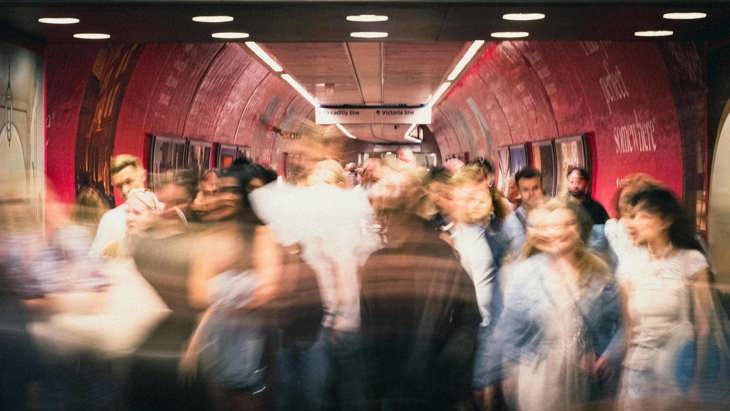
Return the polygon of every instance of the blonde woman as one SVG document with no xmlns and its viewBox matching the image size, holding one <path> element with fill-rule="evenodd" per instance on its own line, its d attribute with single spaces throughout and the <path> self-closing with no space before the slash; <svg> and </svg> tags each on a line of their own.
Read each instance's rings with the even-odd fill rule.
<svg viewBox="0 0 730 411">
<path fill-rule="evenodd" d="M 611 279 L 607 265 L 584 246 L 592 223 L 579 204 L 565 203 L 555 199 L 529 212 L 527 241 L 524 251 L 525 259 L 517 263 L 506 291 L 504 310 L 491 337 L 487 359 L 488 377 L 493 391 L 496 383 L 502 379 L 507 401 L 515 408 L 521 410 L 569 410 L 591 399 L 591 385 L 599 360 L 606 350 L 617 329 L 620 309 L 617 290 Z"/>
</svg>

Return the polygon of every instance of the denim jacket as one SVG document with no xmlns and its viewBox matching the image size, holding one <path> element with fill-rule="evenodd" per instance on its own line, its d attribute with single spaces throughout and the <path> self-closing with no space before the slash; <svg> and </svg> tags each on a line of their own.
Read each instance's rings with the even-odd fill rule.
<svg viewBox="0 0 730 411">
<path fill-rule="evenodd" d="M 488 343 L 488 353 L 486 358 L 490 385 L 500 380 L 506 367 L 519 361 L 522 356 L 532 357 L 541 355 L 552 349 L 551 342 L 544 338 L 544 326 L 550 319 L 551 310 L 555 309 L 555 304 L 545 285 L 549 282 L 560 281 L 560 273 L 551 270 L 550 257 L 545 254 L 537 254 L 517 263 L 513 268 L 505 295 L 504 308 Z M 576 303 L 585 326 L 586 349 L 592 349 L 597 356 L 603 354 L 609 346 L 618 346 L 620 317 L 621 309 L 618 289 L 614 281 L 594 279 L 585 289 Z"/>
</svg>

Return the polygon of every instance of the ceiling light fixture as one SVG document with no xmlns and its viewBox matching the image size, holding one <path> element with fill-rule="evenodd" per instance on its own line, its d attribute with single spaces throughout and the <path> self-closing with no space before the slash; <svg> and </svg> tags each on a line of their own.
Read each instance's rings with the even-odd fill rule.
<svg viewBox="0 0 730 411">
<path fill-rule="evenodd" d="M 346 17 L 346 21 L 357 22 L 381 22 L 388 21 L 388 16 L 382 15 L 362 14 L 360 15 L 350 15 Z"/>
<path fill-rule="evenodd" d="M 282 66 L 277 63 L 274 59 L 255 42 L 251 41 L 248 41 L 244 44 L 252 51 L 262 60 L 275 72 L 282 72 L 283 70 Z"/>
<path fill-rule="evenodd" d="M 319 107 L 319 102 L 300 84 L 289 74 L 282 74 L 282 78 L 288 83 L 303 97 L 308 101 L 315 107 Z"/>
<path fill-rule="evenodd" d="M 447 78 L 448 81 L 452 81 L 456 79 L 461 72 L 472 59 L 477 52 L 485 42 L 484 40 L 476 40 L 472 42 L 472 43 Z"/>
<path fill-rule="evenodd" d="M 494 38 L 501 38 L 506 39 L 521 38 L 528 37 L 530 33 L 526 32 L 494 32 L 489 35 Z"/>
<path fill-rule="evenodd" d="M 351 37 L 358 38 L 372 39 L 379 38 L 384 38 L 388 37 L 388 33 L 386 32 L 354 32 L 350 33 Z"/>
<path fill-rule="evenodd" d="M 437 103 L 440 98 L 450 86 L 452 83 L 449 81 L 445 81 L 447 82 L 442 83 L 433 95 L 426 103 L 428 105 L 433 106 Z"/>
<path fill-rule="evenodd" d="M 217 32 L 219 33 L 214 33 L 211 35 L 213 38 L 220 39 L 241 39 L 248 38 L 250 34 L 243 32 Z"/>
<path fill-rule="evenodd" d="M 533 21 L 545 19 L 546 15 L 542 13 L 509 13 L 503 15 L 502 18 L 509 21 Z"/>
<path fill-rule="evenodd" d="M 230 22 L 235 19 L 231 16 L 219 15 L 217 16 L 196 16 L 191 19 L 195 22 L 202 23 L 221 23 Z"/>
<path fill-rule="evenodd" d="M 672 12 L 663 14 L 663 19 L 674 20 L 689 20 L 702 19 L 707 17 L 707 14 L 703 12 Z"/>
<path fill-rule="evenodd" d="M 406 136 L 405 139 L 407 141 L 420 144 L 422 143 L 422 141 L 416 138 L 410 136 Z"/>
<path fill-rule="evenodd" d="M 75 33 L 77 34 L 73 34 L 73 37 L 78 39 L 95 40 L 99 40 L 108 39 L 112 36 L 106 33 Z"/>
<path fill-rule="evenodd" d="M 337 123 L 336 126 L 339 130 L 349 138 L 354 139 L 358 139 L 352 133 L 339 123 Z"/>
<path fill-rule="evenodd" d="M 77 18 L 69 17 L 45 17 L 40 19 L 39 17 L 38 22 L 45 24 L 66 25 L 79 23 L 81 21 Z"/>
<path fill-rule="evenodd" d="M 673 35 L 673 31 L 669 30 L 648 30 L 644 31 L 637 31 L 633 34 L 637 37 L 664 37 Z"/>
</svg>

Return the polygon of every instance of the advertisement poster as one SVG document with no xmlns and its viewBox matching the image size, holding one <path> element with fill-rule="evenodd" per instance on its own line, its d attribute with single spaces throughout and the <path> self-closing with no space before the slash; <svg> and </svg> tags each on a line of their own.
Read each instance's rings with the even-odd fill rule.
<svg viewBox="0 0 730 411">
<path fill-rule="evenodd" d="M 587 152 L 585 144 L 585 140 L 583 136 L 575 136 L 555 140 L 555 149 L 557 156 L 557 183 L 557 195 L 563 196 L 567 191 L 567 181 L 566 174 L 570 166 L 579 166 L 589 169 L 589 162 L 587 156 Z"/>
<path fill-rule="evenodd" d="M 531 146 L 533 163 L 533 167 L 541 171 L 543 188 L 547 196 L 555 196 L 556 192 L 556 167 L 555 154 L 552 142 L 550 141 L 543 141 L 541 142 L 534 142 Z"/>
<path fill-rule="evenodd" d="M 157 188 L 156 184 L 159 180 L 158 176 L 163 174 L 168 171 L 175 171 L 186 167 L 185 157 L 186 141 L 182 139 L 176 139 L 172 138 L 155 136 L 152 143 L 152 149 L 150 155 L 150 163 L 149 172 L 150 186 L 153 190 Z"/>
<path fill-rule="evenodd" d="M 524 145 L 520 144 L 520 145 L 509 146 L 509 163 L 510 177 L 514 177 L 517 172 L 523 168 L 528 166 L 528 158 L 526 149 Z"/>
</svg>

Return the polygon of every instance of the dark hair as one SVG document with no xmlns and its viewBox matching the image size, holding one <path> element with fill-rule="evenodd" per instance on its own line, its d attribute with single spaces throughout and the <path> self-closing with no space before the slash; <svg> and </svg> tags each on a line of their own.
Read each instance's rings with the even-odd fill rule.
<svg viewBox="0 0 730 411">
<path fill-rule="evenodd" d="M 676 247 L 683 249 L 694 249 L 702 252 L 703 248 L 695 235 L 694 230 L 681 205 L 675 196 L 670 190 L 659 187 L 652 187 L 647 189 L 638 191 L 631 196 L 628 203 L 633 207 L 637 207 L 648 212 L 659 216 L 672 222 L 668 230 L 669 241 Z"/>
<path fill-rule="evenodd" d="M 447 184 L 452 176 L 450 172 L 446 168 L 438 166 L 435 166 L 430 169 L 424 179 L 424 184 L 427 186 L 434 182 L 439 182 Z"/>
<path fill-rule="evenodd" d="M 573 172 L 578 172 L 580 178 L 586 181 L 590 182 L 590 174 L 585 168 L 578 166 L 569 166 L 565 177 L 569 177 Z"/>
<path fill-rule="evenodd" d="M 525 179 L 540 178 L 541 180 L 541 175 L 540 171 L 532 167 L 524 167 L 518 171 L 515 175 L 514 180 L 515 178 L 515 183 L 519 188 L 519 182 L 521 179 Z"/>
<path fill-rule="evenodd" d="M 474 165 L 480 168 L 487 175 L 495 173 L 495 169 L 492 163 L 488 160 L 484 158 L 480 157 L 468 163 L 467 165 Z"/>
</svg>

